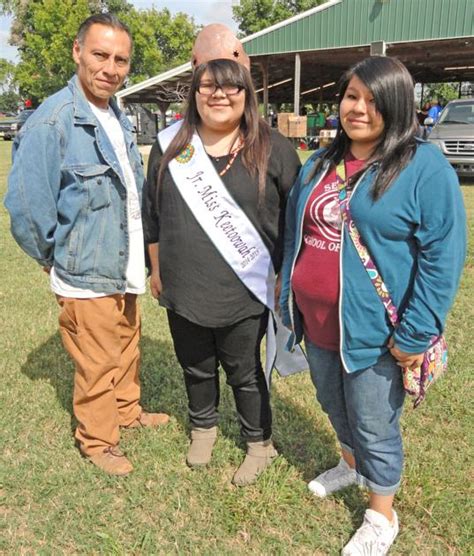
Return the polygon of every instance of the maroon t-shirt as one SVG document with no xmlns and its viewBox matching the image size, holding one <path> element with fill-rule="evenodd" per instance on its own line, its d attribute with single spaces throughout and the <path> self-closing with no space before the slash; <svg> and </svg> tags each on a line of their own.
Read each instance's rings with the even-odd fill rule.
<svg viewBox="0 0 474 556">
<path fill-rule="evenodd" d="M 303 240 L 292 278 L 292 286 L 298 307 L 303 316 L 303 326 L 306 337 L 314 344 L 321 348 L 334 351 L 339 351 L 339 317 L 338 313 L 339 293 L 339 256 L 342 222 L 338 199 L 339 180 L 334 169 L 321 181 L 311 194 L 306 205 L 303 226 Z M 363 168 L 366 161 L 355 159 L 350 153 L 346 158 L 346 178 L 350 177 Z"/>
</svg>

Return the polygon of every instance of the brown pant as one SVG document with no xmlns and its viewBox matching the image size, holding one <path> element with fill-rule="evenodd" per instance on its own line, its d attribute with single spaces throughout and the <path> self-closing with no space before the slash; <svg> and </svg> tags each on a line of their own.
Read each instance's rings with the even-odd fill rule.
<svg viewBox="0 0 474 556">
<path fill-rule="evenodd" d="M 56 296 L 61 309 L 59 320 L 60 330 L 64 346 L 74 361 L 76 368 L 75 372 L 73 406 L 78 423 L 75 435 L 80 445 L 81 452 L 89 456 L 99 452 L 109 446 L 116 446 L 119 441 L 119 427 L 129 425 L 140 415 L 139 358 L 140 318 L 136 294 L 121 294 L 98 298 L 82 299 Z"/>
</svg>

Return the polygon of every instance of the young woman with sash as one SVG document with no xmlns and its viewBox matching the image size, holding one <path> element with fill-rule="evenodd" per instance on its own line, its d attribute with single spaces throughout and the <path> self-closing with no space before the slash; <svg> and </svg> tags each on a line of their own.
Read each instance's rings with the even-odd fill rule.
<svg viewBox="0 0 474 556">
<path fill-rule="evenodd" d="M 335 140 L 328 149 L 316 152 L 307 162 L 290 194 L 287 206 L 281 304 L 283 321 L 294 331 L 296 343 L 304 339 L 317 398 L 335 430 L 341 447 L 342 456 L 337 466 L 319 475 L 308 485 L 315 496 L 324 497 L 346 486 L 357 483 L 370 489 L 369 506 L 362 525 L 343 550 L 344 555 L 381 555 L 387 553 L 398 532 L 397 514 L 392 509 L 394 497 L 401 480 L 403 453 L 399 422 L 404 400 L 401 367 L 418 367 L 434 338 L 441 334 L 458 285 L 466 249 L 466 223 L 461 192 L 455 172 L 437 148 L 418 139 L 413 80 L 403 63 L 388 57 L 373 57 L 361 61 L 343 76 L 340 86 L 339 123 Z M 399 323 L 394 331 L 380 296 L 369 275 L 379 272 L 400 315 Z M 358 252 L 360 240 L 353 241 L 342 215 L 350 227 L 354 223 L 377 269 L 366 269 Z"/>
<path fill-rule="evenodd" d="M 247 444 L 246 458 L 233 477 L 234 484 L 243 485 L 253 482 L 277 455 L 271 439 L 272 421 L 268 389 L 260 359 L 260 346 L 275 299 L 275 273 L 281 266 L 283 219 L 286 196 L 301 166 L 296 152 L 287 139 L 271 129 L 259 116 L 257 100 L 249 70 L 249 60 L 240 43 L 228 29 L 221 25 L 210 25 L 199 34 L 193 52 L 194 71 L 190 87 L 187 109 L 182 121 L 161 132 L 150 154 L 145 204 L 144 227 L 151 263 L 151 292 L 166 309 L 177 358 L 184 371 L 191 427 L 191 442 L 186 461 L 191 467 L 209 464 L 217 433 L 219 396 L 218 365 L 222 365 L 233 391 L 242 435 Z"/>
</svg>

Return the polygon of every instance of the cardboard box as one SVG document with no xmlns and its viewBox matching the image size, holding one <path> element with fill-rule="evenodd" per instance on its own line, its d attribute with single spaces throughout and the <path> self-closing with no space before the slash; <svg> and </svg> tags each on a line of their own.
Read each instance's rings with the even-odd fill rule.
<svg viewBox="0 0 474 556">
<path fill-rule="evenodd" d="M 296 138 L 299 137 L 305 137 L 307 134 L 307 116 L 296 116 L 292 115 L 288 120 L 288 132 L 287 136 Z"/>
<path fill-rule="evenodd" d="M 278 113 L 278 129 L 281 134 L 287 137 L 305 137 L 307 134 L 307 116 L 296 116 L 292 113 Z"/>
<path fill-rule="evenodd" d="M 278 131 L 283 135 L 287 137 L 288 135 L 288 121 L 291 116 L 293 116 L 293 113 L 278 113 L 277 116 Z"/>
</svg>

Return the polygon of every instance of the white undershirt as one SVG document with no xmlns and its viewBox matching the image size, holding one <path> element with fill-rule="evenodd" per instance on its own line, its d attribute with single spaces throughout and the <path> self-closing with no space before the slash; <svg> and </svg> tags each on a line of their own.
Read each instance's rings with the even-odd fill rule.
<svg viewBox="0 0 474 556">
<path fill-rule="evenodd" d="M 122 128 L 111 107 L 107 109 L 101 109 L 89 102 L 90 107 L 107 135 L 113 147 L 125 179 L 127 190 L 127 207 L 129 254 L 126 272 L 126 293 L 144 294 L 146 281 L 143 230 L 138 192 L 133 172 L 129 160 Z M 53 266 L 50 275 L 50 284 L 54 293 L 66 297 L 84 298 L 101 297 L 109 294 L 95 292 L 91 290 L 74 287 L 66 283 L 58 277 Z"/>
</svg>

